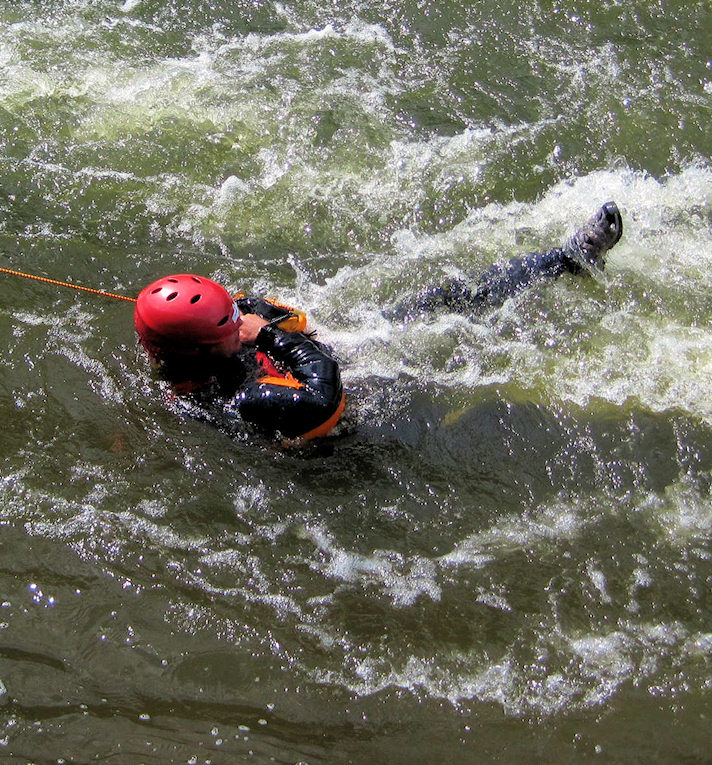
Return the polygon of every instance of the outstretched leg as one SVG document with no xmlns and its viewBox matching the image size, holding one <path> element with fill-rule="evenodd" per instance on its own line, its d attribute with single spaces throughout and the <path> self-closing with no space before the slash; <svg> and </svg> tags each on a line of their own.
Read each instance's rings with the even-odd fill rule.
<svg viewBox="0 0 712 765">
<path fill-rule="evenodd" d="M 444 307 L 461 313 L 476 314 L 486 309 L 500 306 L 507 300 L 535 282 L 547 278 L 556 278 L 565 273 L 581 273 L 604 267 L 606 254 L 619 240 L 622 234 L 622 218 L 615 202 L 608 202 L 602 206 L 586 224 L 567 240 L 563 247 L 553 249 L 544 253 L 535 253 L 512 259 L 503 265 L 495 264 L 482 275 L 474 289 L 470 288 L 464 281 L 456 280 L 432 289 L 418 296 L 408 309 L 407 314 L 413 315 Z"/>
</svg>

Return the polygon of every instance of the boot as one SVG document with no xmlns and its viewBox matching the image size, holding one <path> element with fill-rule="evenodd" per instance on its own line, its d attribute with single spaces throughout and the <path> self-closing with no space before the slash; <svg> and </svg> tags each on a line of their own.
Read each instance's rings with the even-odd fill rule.
<svg viewBox="0 0 712 765">
<path fill-rule="evenodd" d="M 602 270 L 605 264 L 605 255 L 621 238 L 623 228 L 621 214 L 615 202 L 611 201 L 604 204 L 589 220 L 586 224 L 568 239 L 563 248 L 564 259 L 571 272 L 589 271 L 594 268 Z"/>
</svg>

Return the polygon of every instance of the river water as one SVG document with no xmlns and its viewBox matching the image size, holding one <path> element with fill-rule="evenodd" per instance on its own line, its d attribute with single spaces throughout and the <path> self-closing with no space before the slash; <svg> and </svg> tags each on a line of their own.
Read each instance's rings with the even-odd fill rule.
<svg viewBox="0 0 712 765">
<path fill-rule="evenodd" d="M 281 3 L 270 0 L 6 0 L 0 3 L 0 266 L 131 296 L 162 274 L 192 270 L 237 290 L 270 294 L 303 308 L 342 361 L 349 408 L 339 432 L 310 448 L 285 450 L 257 440 L 234 440 L 175 413 L 136 347 L 129 303 L 8 275 L 0 276 L 0 335 L 5 348 L 0 379 L 0 762 L 369 763 L 528 761 L 696 762 L 709 760 L 712 671 L 712 164 L 712 11 L 707 0 L 503 0 L 299 0 Z M 620 204 L 626 229 L 603 274 L 537 286 L 474 322 L 447 312 L 404 324 L 388 317 L 422 287 L 477 272 L 515 254 L 556 246 L 609 198 Z"/>
</svg>

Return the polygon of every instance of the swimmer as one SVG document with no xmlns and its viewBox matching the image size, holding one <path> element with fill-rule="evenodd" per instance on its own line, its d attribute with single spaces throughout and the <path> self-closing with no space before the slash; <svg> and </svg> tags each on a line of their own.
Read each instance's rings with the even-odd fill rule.
<svg viewBox="0 0 712 765">
<path fill-rule="evenodd" d="M 244 431 L 246 426 L 272 437 L 308 440 L 326 435 L 337 423 L 343 411 L 345 401 L 339 366 L 329 349 L 304 332 L 306 319 L 290 308 L 258 297 L 231 296 L 225 288 L 212 280 L 192 274 L 176 274 L 157 280 L 142 290 L 137 298 L 134 319 L 139 339 L 152 361 L 192 415 L 210 422 L 232 435 Z"/>
<path fill-rule="evenodd" d="M 231 296 L 224 287 L 209 279 L 192 274 L 178 274 L 159 279 L 142 290 L 137 299 L 134 317 L 139 340 L 152 360 L 194 416 L 210 422 L 232 434 L 243 431 L 247 425 L 269 436 L 308 440 L 326 435 L 335 427 L 344 410 L 345 398 L 338 363 L 329 349 L 304 332 L 306 320 L 292 309 L 259 297 Z M 474 290 L 463 280 L 455 280 L 422 293 L 403 310 L 401 317 L 408 318 L 443 307 L 473 316 L 488 308 L 495 307 L 539 280 L 558 277 L 566 273 L 577 274 L 603 268 L 606 254 L 622 236 L 622 219 L 615 202 L 608 202 L 560 248 L 512 259 L 504 265 L 494 265 L 480 278 Z"/>
</svg>

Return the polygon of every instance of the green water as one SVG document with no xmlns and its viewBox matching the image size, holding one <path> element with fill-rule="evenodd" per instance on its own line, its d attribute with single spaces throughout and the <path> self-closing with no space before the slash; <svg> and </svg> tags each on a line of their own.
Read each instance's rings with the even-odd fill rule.
<svg viewBox="0 0 712 765">
<path fill-rule="evenodd" d="M 228 438 L 173 411 L 135 344 L 130 304 L 8 275 L 0 277 L 0 334 L 5 346 L 0 395 L 0 762 L 280 762 L 284 763 L 667 762 L 708 761 L 712 646 L 712 335 L 710 331 L 712 231 L 712 11 L 707 2 L 413 2 L 68 0 L 61 2 L 0 2 L 0 266 L 131 296 L 165 272 L 198 271 L 236 290 L 274 295 L 303 309 L 341 359 L 349 398 L 345 422 L 334 436 L 300 451 Z M 469 275 L 512 255 L 557 245 L 608 198 L 620 205 L 626 230 L 602 275 L 540 285 L 475 322 L 447 313 L 401 326 L 389 309 L 448 277 Z"/>
</svg>

